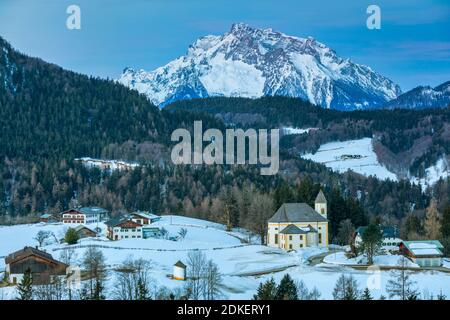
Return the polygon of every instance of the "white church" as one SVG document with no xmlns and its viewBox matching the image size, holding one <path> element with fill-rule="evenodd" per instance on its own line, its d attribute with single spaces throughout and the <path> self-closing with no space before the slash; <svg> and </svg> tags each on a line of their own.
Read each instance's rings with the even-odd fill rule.
<svg viewBox="0 0 450 320">
<path fill-rule="evenodd" d="M 318 246 L 323 247 L 328 247 L 328 232 L 327 205 L 327 201 L 321 189 L 315 200 L 315 209 L 305 203 L 284 203 L 268 221 L 268 230 L 267 245 L 273 247 L 281 248 L 287 250 L 295 250 L 307 247 L 314 247 Z"/>
</svg>

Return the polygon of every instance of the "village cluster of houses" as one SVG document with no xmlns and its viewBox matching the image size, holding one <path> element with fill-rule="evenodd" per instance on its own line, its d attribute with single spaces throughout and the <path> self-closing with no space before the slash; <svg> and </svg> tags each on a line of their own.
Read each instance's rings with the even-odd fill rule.
<svg viewBox="0 0 450 320">
<path fill-rule="evenodd" d="M 102 232 L 101 228 L 93 228 L 92 226 L 103 222 L 106 226 L 106 236 L 111 240 L 157 238 L 162 236 L 162 229 L 150 226 L 155 222 L 161 219 L 161 217 L 148 212 L 138 211 L 112 218 L 107 210 L 99 207 L 83 207 L 68 210 L 57 214 L 51 214 L 47 213 L 40 216 L 40 222 L 47 223 L 62 223 L 69 226 L 75 230 L 79 238 L 96 237 Z M 10 254 L 5 258 L 5 266 L 6 280 L 12 284 L 20 283 L 27 269 L 31 271 L 34 284 L 48 284 L 56 277 L 65 277 L 69 276 L 71 271 L 69 266 L 53 258 L 52 255 L 35 247 L 26 246 L 25 248 Z M 174 264 L 173 279 L 178 280 L 185 280 L 186 267 L 180 260 Z"/>
<path fill-rule="evenodd" d="M 149 212 L 137 211 L 132 213 L 119 216 L 111 219 L 109 212 L 105 209 L 97 207 L 83 207 L 65 211 L 58 214 L 44 214 L 40 216 L 40 221 L 46 223 L 56 223 L 61 222 L 72 227 L 77 231 L 79 238 L 94 237 L 103 231 L 99 228 L 91 229 L 93 224 L 103 223 L 107 226 L 106 235 L 110 240 L 135 239 L 143 239 L 162 236 L 162 232 L 160 228 L 152 227 L 151 224 L 161 219 L 161 217 Z"/>
<path fill-rule="evenodd" d="M 329 232 L 328 207 L 324 193 L 320 191 L 315 200 L 314 208 L 305 203 L 284 203 L 268 221 L 267 245 L 288 251 L 301 249 L 309 247 L 328 247 L 329 243 L 328 236 Z M 56 222 L 66 224 L 73 227 L 81 238 L 97 236 L 102 230 L 98 228 L 91 229 L 93 224 L 103 222 L 106 226 L 106 236 L 111 240 L 134 239 L 143 239 L 155 237 L 161 237 L 162 230 L 151 225 L 162 217 L 147 212 L 136 212 L 112 218 L 107 210 L 97 207 L 85 207 L 68 210 L 56 215 L 50 214 L 43 214 L 40 218 L 41 222 L 49 223 Z M 5 258 L 7 279 L 11 283 L 18 283 L 28 268 L 32 270 L 34 283 L 47 283 L 52 277 L 66 275 L 68 266 L 54 259 L 50 254 L 32 247 L 26 247 L 9 255 Z M 438 267 L 442 265 L 443 247 L 438 240 L 403 241 L 400 237 L 397 228 L 386 226 L 381 227 L 382 235 L 382 250 L 403 254 L 421 267 Z M 179 260 L 175 263 L 172 278 L 178 280 L 184 280 L 186 276 L 186 266 Z M 354 238 L 355 245 L 360 246 L 365 227 L 359 227 L 356 231 Z"/>
</svg>

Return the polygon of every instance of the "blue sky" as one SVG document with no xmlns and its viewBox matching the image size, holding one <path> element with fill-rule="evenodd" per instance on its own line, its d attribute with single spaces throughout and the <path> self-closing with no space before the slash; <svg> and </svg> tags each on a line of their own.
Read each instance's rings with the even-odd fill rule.
<svg viewBox="0 0 450 320">
<path fill-rule="evenodd" d="M 185 53 L 188 47 L 196 38 L 209 34 L 221 34 L 229 30 L 232 22 L 244 22 L 256 27 L 271 28 L 288 34 L 302 37 L 311 36 L 333 48 L 339 55 L 367 65 L 396 82 L 405 90 L 424 84 L 437 85 L 450 79 L 450 0 L 377 0 L 331 1 L 317 0 L 311 1 L 289 0 L 64 0 L 0 0 L 0 35 L 22 52 L 82 73 L 104 77 L 117 78 L 126 66 L 151 70 L 164 64 Z M 68 30 L 65 25 L 67 17 L 66 8 L 72 4 L 80 5 L 82 13 L 82 30 Z M 382 30 L 370 30 L 366 28 L 366 9 L 372 3 L 381 7 Z"/>
</svg>

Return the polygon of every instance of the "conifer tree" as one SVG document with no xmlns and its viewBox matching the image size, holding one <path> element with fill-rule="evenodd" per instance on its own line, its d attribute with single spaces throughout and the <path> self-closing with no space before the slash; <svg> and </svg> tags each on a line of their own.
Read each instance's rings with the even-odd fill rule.
<svg viewBox="0 0 450 320">
<path fill-rule="evenodd" d="M 138 281 L 138 289 L 137 287 L 138 293 L 138 300 L 150 300 L 149 291 L 147 287 L 141 278 L 139 278 Z"/>
<path fill-rule="evenodd" d="M 298 300 L 297 292 L 297 288 L 294 282 L 291 277 L 287 273 L 282 279 L 279 284 L 277 288 L 277 292 L 276 296 L 277 300 Z"/>
<path fill-rule="evenodd" d="M 367 286 L 363 292 L 362 297 L 361 295 L 361 300 L 373 300 L 373 298 L 370 293 L 369 288 L 368 290 Z"/>
<path fill-rule="evenodd" d="M 65 234 L 64 239 L 67 244 L 72 245 L 77 243 L 79 239 L 79 237 L 75 229 L 73 228 L 68 228 Z"/>
<path fill-rule="evenodd" d="M 30 268 L 28 268 L 25 272 L 21 281 L 17 286 L 17 290 L 19 294 L 18 300 L 32 300 L 33 293 L 32 282 L 32 274 Z"/>
<path fill-rule="evenodd" d="M 448 205 L 445 209 L 443 213 L 441 228 L 441 233 L 443 238 L 450 238 L 450 205 Z"/>
<path fill-rule="evenodd" d="M 275 300 L 276 298 L 277 291 L 277 287 L 275 282 L 273 278 L 272 278 L 264 283 L 260 283 L 256 293 L 253 298 L 255 300 Z"/>
<path fill-rule="evenodd" d="M 446 256 L 450 256 L 450 205 L 448 205 L 445 209 L 443 213 L 442 219 L 441 230 L 441 241 L 444 247 L 444 255 Z"/>
<path fill-rule="evenodd" d="M 368 260 L 368 264 L 373 264 L 373 258 L 382 243 L 382 234 L 380 229 L 378 225 L 374 224 L 370 224 L 364 231 L 362 235 L 362 246 Z"/>
</svg>

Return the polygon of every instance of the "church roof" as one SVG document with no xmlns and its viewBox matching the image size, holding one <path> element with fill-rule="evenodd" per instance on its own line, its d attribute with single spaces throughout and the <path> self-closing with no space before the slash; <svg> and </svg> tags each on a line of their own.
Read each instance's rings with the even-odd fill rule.
<svg viewBox="0 0 450 320">
<path fill-rule="evenodd" d="M 315 203 L 325 203 L 326 205 L 327 201 L 324 194 L 322 190 L 320 190 L 315 200 Z"/>
<path fill-rule="evenodd" d="M 284 234 L 306 234 L 312 232 L 317 232 L 316 228 L 315 230 L 311 225 L 308 225 L 308 227 L 300 227 L 300 228 L 292 224 L 290 224 L 279 233 Z"/>
<path fill-rule="evenodd" d="M 295 222 L 325 222 L 328 220 L 318 213 L 306 203 L 284 203 L 277 211 L 268 221 L 272 223 Z"/>
<path fill-rule="evenodd" d="M 284 234 L 306 234 L 307 232 L 303 230 L 292 224 L 290 224 L 279 233 Z"/>
</svg>

